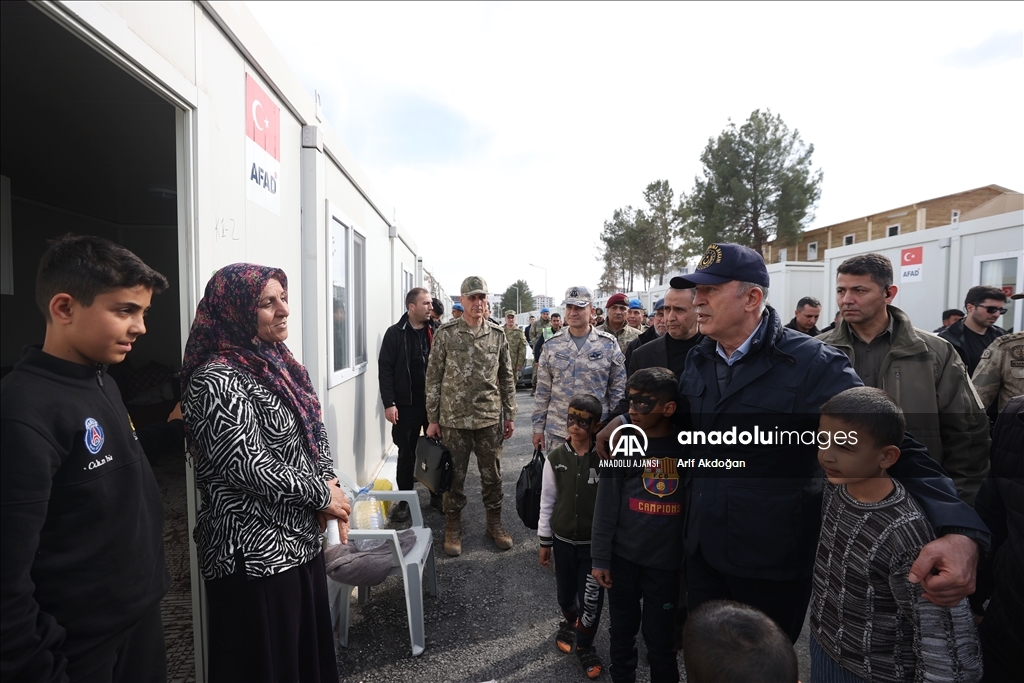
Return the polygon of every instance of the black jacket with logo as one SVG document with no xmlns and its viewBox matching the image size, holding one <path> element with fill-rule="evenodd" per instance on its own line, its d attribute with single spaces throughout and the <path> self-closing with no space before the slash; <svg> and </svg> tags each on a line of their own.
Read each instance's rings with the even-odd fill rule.
<svg viewBox="0 0 1024 683">
<path fill-rule="evenodd" d="M 158 486 L 115 383 L 101 366 L 79 365 L 30 348 L 2 383 L 0 409 L 0 542 L 2 546 L 2 604 L 1 614 L 3 680 L 59 680 L 67 659 L 80 654 L 85 639 L 119 632 L 135 623 L 164 596 L 169 584 L 164 558 L 163 533 L 164 514 Z"/>
</svg>

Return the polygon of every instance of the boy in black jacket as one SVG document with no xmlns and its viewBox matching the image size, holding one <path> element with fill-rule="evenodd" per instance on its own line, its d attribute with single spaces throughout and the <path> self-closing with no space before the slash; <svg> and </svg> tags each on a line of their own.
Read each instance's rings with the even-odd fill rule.
<svg viewBox="0 0 1024 683">
<path fill-rule="evenodd" d="M 648 651 L 652 683 L 679 682 L 679 674 L 674 641 L 676 608 L 679 598 L 679 571 L 682 554 L 683 486 L 676 469 L 679 447 L 672 417 L 676 410 L 676 378 L 668 368 L 645 368 L 634 373 L 626 383 L 631 425 L 623 425 L 610 462 L 603 461 L 593 525 L 591 548 L 594 578 L 609 591 L 610 644 L 610 670 L 613 682 L 635 682 L 638 656 L 634 638 L 641 628 Z"/>
<path fill-rule="evenodd" d="M 115 383 L 106 373 L 106 365 L 121 362 L 145 330 L 144 318 L 153 294 L 167 288 L 167 280 L 127 250 L 101 238 L 68 236 L 55 241 L 41 259 L 35 297 L 47 323 L 43 348 L 29 348 L 3 383 L 0 422 L 0 542 L 2 546 L 2 665 L 2 680 L 49 681 L 166 681 L 167 671 L 159 603 L 170 584 L 164 561 L 162 505 L 158 486 Z"/>
<path fill-rule="evenodd" d="M 594 679 L 601 674 L 603 667 L 593 643 L 598 627 L 605 592 L 591 574 L 591 528 L 600 473 L 599 462 L 594 440 L 602 415 L 602 404 L 594 395 L 582 394 L 573 397 L 568 406 L 567 427 L 569 440 L 549 453 L 544 466 L 538 534 L 540 540 L 539 561 L 542 566 L 548 567 L 554 552 L 558 603 L 565 618 L 556 635 L 556 647 L 567 654 L 575 648 L 587 678 Z"/>
</svg>

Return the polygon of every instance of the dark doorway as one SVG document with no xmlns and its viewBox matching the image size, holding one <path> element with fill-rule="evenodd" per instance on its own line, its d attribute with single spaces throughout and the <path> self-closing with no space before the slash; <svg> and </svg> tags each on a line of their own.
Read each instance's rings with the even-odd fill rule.
<svg viewBox="0 0 1024 683">
<path fill-rule="evenodd" d="M 147 330 L 125 362 L 111 369 L 137 427 L 166 418 L 178 398 L 176 371 L 180 368 L 181 342 L 175 131 L 175 107 L 32 4 L 0 2 L 0 124 L 0 173 L 5 177 L 4 210 L 10 212 L 9 240 L 4 240 L 5 289 L 1 298 L 4 321 L 0 352 L 0 366 L 6 371 L 19 359 L 23 346 L 42 343 L 45 325 L 34 301 L 35 269 L 49 239 L 68 233 L 99 235 L 125 246 L 168 277 L 172 287 L 155 299 L 147 321 Z M 165 541 L 172 588 L 164 604 L 171 681 L 194 680 L 189 556 L 184 461 L 178 456 L 154 462 L 166 509 Z"/>
</svg>

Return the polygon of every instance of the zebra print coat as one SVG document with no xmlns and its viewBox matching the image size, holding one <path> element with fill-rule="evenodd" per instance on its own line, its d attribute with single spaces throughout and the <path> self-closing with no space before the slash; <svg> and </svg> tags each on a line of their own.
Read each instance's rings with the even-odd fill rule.
<svg viewBox="0 0 1024 683">
<path fill-rule="evenodd" d="M 328 507 L 331 493 L 323 482 L 335 477 L 329 443 L 322 421 L 319 436 L 320 458 L 315 464 L 310 457 L 295 415 L 282 401 L 250 375 L 215 361 L 194 371 L 183 394 L 182 410 L 191 438 L 190 449 L 195 461 L 197 482 L 203 496 L 193 536 L 198 548 L 201 573 L 205 579 L 222 578 L 236 572 L 236 564 L 241 558 L 247 577 L 263 577 L 277 574 L 310 561 L 322 550 L 314 512 Z"/>
</svg>

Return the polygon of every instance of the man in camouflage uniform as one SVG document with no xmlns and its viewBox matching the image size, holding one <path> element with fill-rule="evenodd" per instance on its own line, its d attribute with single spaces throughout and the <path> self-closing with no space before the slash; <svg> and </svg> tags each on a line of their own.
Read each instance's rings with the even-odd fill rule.
<svg viewBox="0 0 1024 683">
<path fill-rule="evenodd" d="M 606 304 L 606 322 L 597 328 L 599 331 L 608 333 L 616 339 L 624 356 L 629 343 L 639 336 L 639 332 L 627 324 L 627 314 L 629 301 L 624 293 L 616 293 L 609 298 Z"/>
<path fill-rule="evenodd" d="M 627 315 L 627 324 L 641 334 L 647 330 L 648 326 L 645 322 L 646 317 L 643 304 L 639 298 L 629 299 Z"/>
<path fill-rule="evenodd" d="M 988 409 L 998 397 L 997 412 L 1001 412 L 1013 397 L 1024 394 L 1024 331 L 1000 336 L 984 351 L 972 377 L 973 382 L 984 407 Z"/>
<path fill-rule="evenodd" d="M 446 522 L 444 549 L 449 556 L 461 555 L 461 512 L 467 501 L 463 492 L 471 450 L 475 452 L 481 479 L 482 496 L 487 518 L 487 532 L 499 549 L 509 549 L 514 544 L 501 523 L 502 490 L 500 460 L 503 440 L 512 436 L 516 411 L 515 388 L 508 343 L 501 327 L 488 321 L 484 316 L 487 288 L 483 278 L 472 276 L 464 280 L 461 287 L 462 318 L 445 323 L 436 332 L 427 367 L 426 381 L 427 437 L 441 439 L 451 452 L 454 468 L 452 483 L 443 500 Z"/>
<path fill-rule="evenodd" d="M 516 324 L 515 318 L 516 312 L 510 309 L 505 311 L 505 317 L 506 325 L 504 329 L 505 336 L 509 346 L 509 350 L 515 381 L 518 381 L 520 373 L 525 363 L 527 355 L 527 342 L 524 334 Z"/>
<path fill-rule="evenodd" d="M 540 319 L 531 323 L 529 335 L 529 339 L 531 343 L 536 343 L 539 334 L 545 333 L 545 328 L 548 328 L 545 338 L 549 338 L 551 325 L 550 318 L 550 309 L 545 307 L 540 310 Z"/>
<path fill-rule="evenodd" d="M 601 401 L 603 409 L 602 419 L 606 419 L 610 412 L 624 395 L 626 382 L 625 359 L 614 337 L 591 326 L 590 322 L 592 299 L 591 291 L 584 287 L 571 287 L 566 291 L 565 314 L 568 329 L 564 329 L 547 341 L 543 346 L 537 370 L 538 380 L 535 408 L 532 418 L 534 447 L 548 451 L 564 442 L 567 437 L 566 418 L 569 403 L 573 396 L 580 394 L 592 394 Z"/>
</svg>

